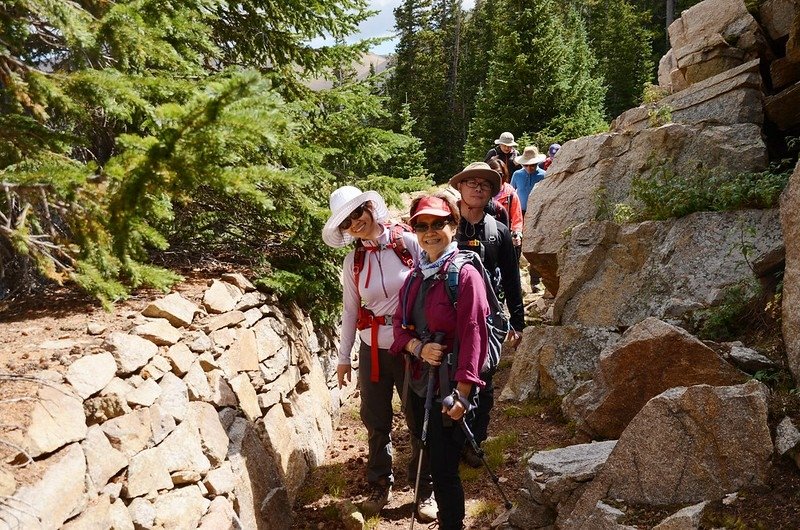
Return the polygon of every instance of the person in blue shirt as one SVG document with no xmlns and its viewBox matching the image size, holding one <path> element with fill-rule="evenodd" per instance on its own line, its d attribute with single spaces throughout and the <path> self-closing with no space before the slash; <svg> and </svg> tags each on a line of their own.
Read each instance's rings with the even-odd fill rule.
<svg viewBox="0 0 800 530">
<path fill-rule="evenodd" d="M 545 171 L 538 166 L 542 162 L 546 159 L 546 155 L 540 154 L 537 147 L 532 145 L 525 148 L 522 155 L 516 157 L 515 162 L 523 167 L 512 174 L 511 185 L 517 192 L 522 208 L 523 218 L 527 208 L 529 196 L 534 186 L 543 179 L 545 175 Z"/>
<path fill-rule="evenodd" d="M 538 165 L 546 159 L 545 154 L 540 154 L 536 146 L 531 145 L 525 148 L 522 155 L 516 158 L 515 162 L 523 167 L 514 172 L 511 181 L 511 185 L 517 192 L 522 207 L 523 223 L 530 195 L 535 185 L 544 179 L 545 175 L 545 170 Z M 539 292 L 540 273 L 530 264 L 529 271 L 531 282 L 531 288 L 534 293 Z"/>
</svg>

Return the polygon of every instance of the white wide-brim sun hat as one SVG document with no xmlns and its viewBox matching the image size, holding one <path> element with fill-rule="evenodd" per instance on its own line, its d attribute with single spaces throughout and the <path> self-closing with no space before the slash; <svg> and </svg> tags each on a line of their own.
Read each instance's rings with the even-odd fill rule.
<svg viewBox="0 0 800 530">
<path fill-rule="evenodd" d="M 373 206 L 373 212 L 376 222 L 383 223 L 389 216 L 389 211 L 382 197 L 376 191 L 368 191 L 364 192 L 353 186 L 342 186 L 331 193 L 329 204 L 330 204 L 331 215 L 323 227 L 322 236 L 325 243 L 333 248 L 341 248 L 351 243 L 354 239 L 347 231 L 339 230 L 339 225 L 359 206 L 365 202 L 370 201 Z"/>
</svg>

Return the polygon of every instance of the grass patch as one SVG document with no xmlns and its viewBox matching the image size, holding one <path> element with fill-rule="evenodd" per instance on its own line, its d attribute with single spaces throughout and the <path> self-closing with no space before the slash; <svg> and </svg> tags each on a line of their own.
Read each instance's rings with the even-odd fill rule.
<svg viewBox="0 0 800 530">
<path fill-rule="evenodd" d="M 490 437 L 481 445 L 484 452 L 484 458 L 490 468 L 494 471 L 504 464 L 505 460 L 504 451 L 518 442 L 518 434 L 512 432 Z M 462 463 L 459 468 L 462 481 L 468 482 L 476 480 L 483 477 L 485 473 L 483 466 L 479 468 L 473 468 Z M 488 474 L 486 476 L 488 481 Z"/>
<path fill-rule="evenodd" d="M 480 519 L 489 522 L 493 519 L 499 505 L 498 503 L 490 500 L 480 499 L 472 503 L 468 506 L 467 514 L 476 519 Z"/>
<path fill-rule="evenodd" d="M 540 416 L 543 414 L 553 414 L 557 416 L 561 415 L 560 408 L 561 398 L 556 397 L 552 398 L 542 398 L 529 400 L 520 404 L 510 405 L 502 409 L 502 413 L 508 418 L 518 418 Z"/>
<path fill-rule="evenodd" d="M 501 358 L 497 366 L 497 371 L 499 372 L 506 369 L 511 367 L 513 363 L 513 359 L 507 358 Z"/>
<path fill-rule="evenodd" d="M 346 476 L 343 464 L 338 463 L 325 466 L 320 466 L 313 471 L 313 480 L 306 480 L 307 486 L 300 490 L 298 494 L 298 499 L 303 505 L 307 505 L 317 501 L 327 494 L 335 498 L 340 497 L 345 490 L 346 486 Z"/>
<path fill-rule="evenodd" d="M 364 529 L 367 530 L 375 530 L 379 528 L 380 519 L 380 515 L 375 515 L 365 520 Z"/>
</svg>

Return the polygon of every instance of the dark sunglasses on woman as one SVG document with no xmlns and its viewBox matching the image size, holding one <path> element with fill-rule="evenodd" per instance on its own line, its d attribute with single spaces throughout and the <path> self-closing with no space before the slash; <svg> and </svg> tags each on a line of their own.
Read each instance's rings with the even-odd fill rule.
<svg viewBox="0 0 800 530">
<path fill-rule="evenodd" d="M 366 203 L 362 203 L 362 204 L 352 211 L 347 218 L 346 218 L 338 225 L 339 229 L 343 231 L 349 229 L 353 221 L 359 219 L 363 214 L 366 207 Z"/>
<path fill-rule="evenodd" d="M 432 222 L 431 224 L 425 223 L 418 223 L 414 224 L 412 228 L 415 233 L 424 233 L 431 229 L 435 231 L 441 230 L 449 223 L 449 219 L 443 219 Z"/>
</svg>

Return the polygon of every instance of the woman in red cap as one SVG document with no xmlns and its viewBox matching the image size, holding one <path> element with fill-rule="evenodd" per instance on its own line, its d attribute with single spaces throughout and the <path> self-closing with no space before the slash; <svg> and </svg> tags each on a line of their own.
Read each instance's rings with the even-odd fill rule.
<svg viewBox="0 0 800 530">
<path fill-rule="evenodd" d="M 413 366 L 407 406 L 412 407 L 418 433 L 424 432 L 422 423 L 430 371 L 436 384 L 434 390 L 438 404 L 430 411 L 426 435 L 426 447 L 428 451 L 440 529 L 462 529 L 465 512 L 464 495 L 458 468 L 465 437 L 457 422 L 473 409 L 475 393 L 483 384 L 479 375 L 487 355 L 488 336 L 486 321 L 489 310 L 483 278 L 480 272 L 467 262 L 458 269 L 457 304 L 451 302 L 447 292 L 446 278 L 449 266 L 459 253 L 455 236 L 460 217 L 459 209 L 450 195 L 444 193 L 420 197 L 412 203 L 410 223 L 415 232 L 422 251 L 419 264 L 406 280 L 400 292 L 400 304 L 394 318 L 394 341 L 390 349 L 391 353 L 408 355 Z M 441 405 L 441 396 L 454 396 L 452 408 Z"/>
</svg>

